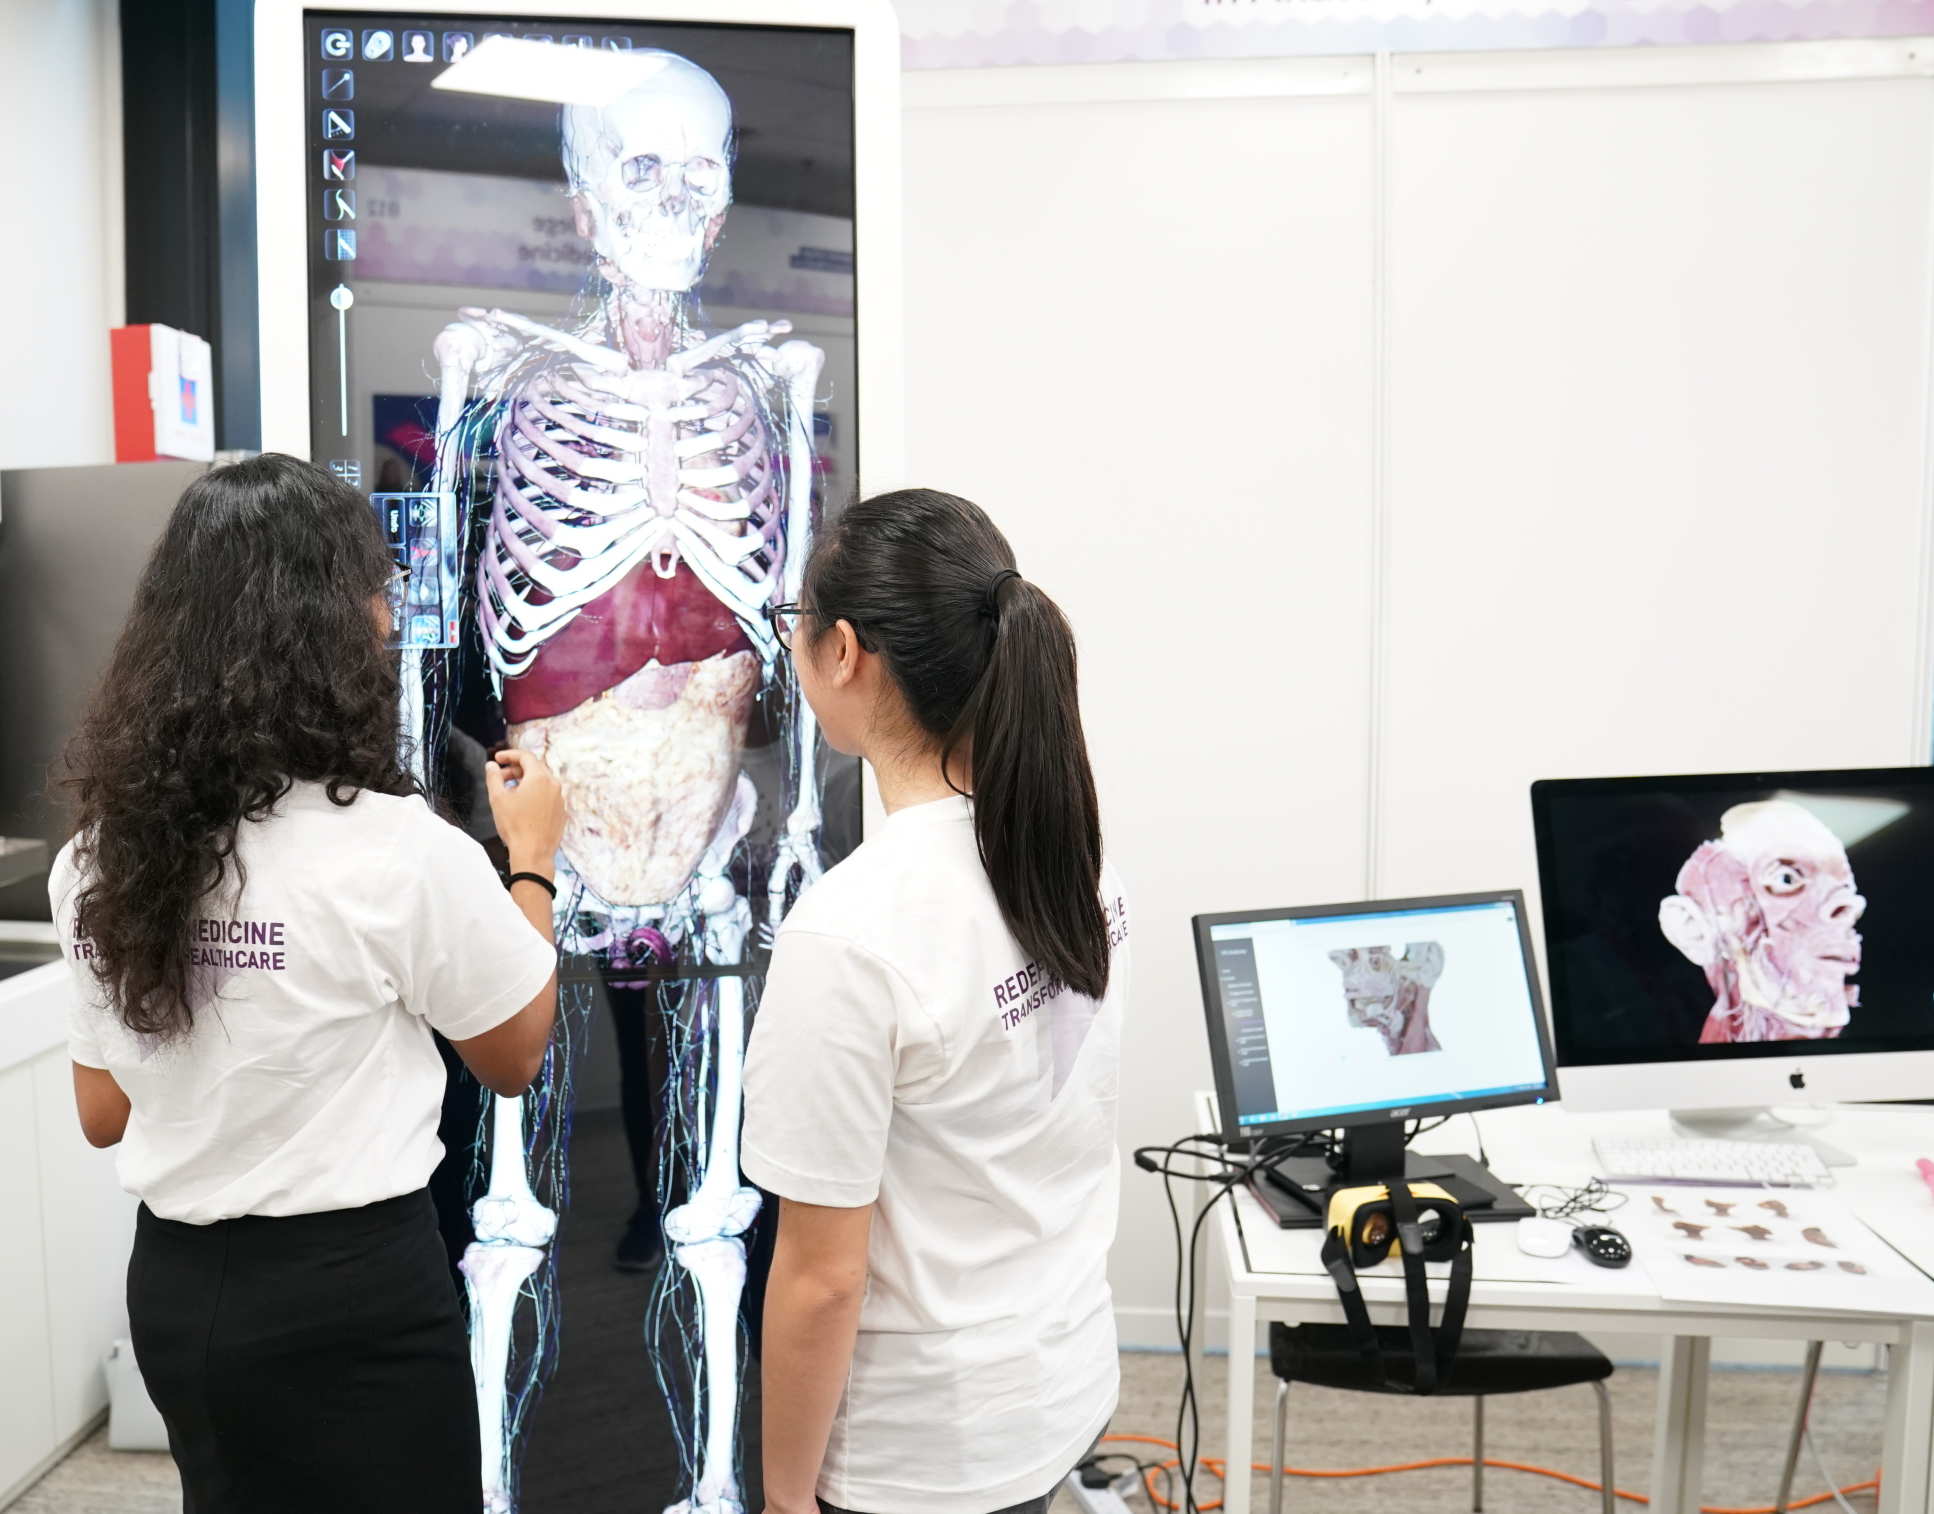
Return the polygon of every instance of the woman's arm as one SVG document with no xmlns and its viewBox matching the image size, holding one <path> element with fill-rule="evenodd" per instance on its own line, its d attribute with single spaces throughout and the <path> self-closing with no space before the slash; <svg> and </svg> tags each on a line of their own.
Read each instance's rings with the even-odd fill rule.
<svg viewBox="0 0 1934 1514">
<path fill-rule="evenodd" d="M 78 1063 L 73 1063 L 73 1079 L 76 1103 L 83 1134 L 91 1145 L 98 1148 L 112 1147 L 123 1139 L 130 1114 L 130 1102 L 110 1072 Z"/>
<path fill-rule="evenodd" d="M 781 1199 L 778 1236 L 765 1301 L 762 1362 L 764 1493 L 767 1514 L 817 1514 L 816 1486 L 830 1431 L 844 1391 L 854 1347 L 867 1274 L 866 1256 L 873 1207 L 831 1208 Z"/>
<path fill-rule="evenodd" d="M 535 874 L 550 880 L 555 874 L 555 856 L 566 820 L 561 784 L 539 758 L 520 749 L 504 749 L 485 767 L 489 800 L 500 837 L 505 841 L 512 874 Z M 554 973 L 537 995 L 508 1020 L 479 1036 L 450 1042 L 477 1080 L 501 1096 L 514 1097 L 524 1093 L 541 1068 L 555 1020 L 558 982 Z M 555 941 L 551 892 L 522 878 L 510 890 L 525 917 L 547 942 Z"/>
</svg>

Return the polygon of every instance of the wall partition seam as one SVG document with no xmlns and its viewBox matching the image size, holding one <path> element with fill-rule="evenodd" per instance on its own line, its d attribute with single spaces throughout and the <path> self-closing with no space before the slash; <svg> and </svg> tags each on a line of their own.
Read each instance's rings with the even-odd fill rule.
<svg viewBox="0 0 1934 1514">
<path fill-rule="evenodd" d="M 1911 701 L 1912 721 L 1908 748 L 1913 761 L 1934 760 L 1934 166 L 1930 166 L 1927 184 L 1926 232 L 1923 250 L 1927 279 L 1924 293 L 1921 428 L 1921 503 L 1919 529 L 1916 687 Z M 1934 89 L 1925 102 L 1930 117 L 1934 117 Z M 1934 140 L 1934 119 L 1929 120 L 1926 140 Z"/>
<path fill-rule="evenodd" d="M 1383 708 L 1388 686 L 1387 667 L 1388 544 L 1389 414 L 1389 167 L 1392 93 L 1392 57 L 1387 51 L 1375 55 L 1373 81 L 1371 259 L 1371 508 L 1369 636 L 1369 689 L 1365 732 L 1366 766 L 1364 864 L 1364 898 L 1377 898 L 1381 868 L 1382 759 L 1384 731 Z"/>
</svg>

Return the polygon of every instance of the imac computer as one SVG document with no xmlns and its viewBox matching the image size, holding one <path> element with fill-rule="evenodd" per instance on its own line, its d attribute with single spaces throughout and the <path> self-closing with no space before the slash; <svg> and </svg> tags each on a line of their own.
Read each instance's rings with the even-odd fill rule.
<svg viewBox="0 0 1934 1514">
<path fill-rule="evenodd" d="M 1914 768 L 1548 781 L 1532 786 L 1556 1052 L 1568 1105 L 1586 1109 L 1665 1109 L 1698 1133 L 1810 1143 L 1802 1126 L 1766 1119 L 1769 1106 L 1926 1097 L 1934 1088 L 1934 769 Z"/>
<path fill-rule="evenodd" d="M 1341 1131 L 1334 1155 L 1285 1159 L 1255 1191 L 1284 1223 L 1317 1223 L 1329 1188 L 1410 1178 L 1442 1181 L 1476 1218 L 1509 1218 L 1531 1211 L 1471 1158 L 1405 1152 L 1405 1122 L 1557 1098 L 1553 1066 L 1521 893 L 1506 892 L 1200 915 L 1194 925 L 1223 1137 L 1247 1143 L 1324 1131 Z"/>
</svg>

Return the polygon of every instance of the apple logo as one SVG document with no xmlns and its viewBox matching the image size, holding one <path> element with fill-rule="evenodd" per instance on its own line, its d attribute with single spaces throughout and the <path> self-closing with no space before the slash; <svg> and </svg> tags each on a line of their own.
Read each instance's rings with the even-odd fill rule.
<svg viewBox="0 0 1934 1514">
<path fill-rule="evenodd" d="M 1803 1071 L 1795 1071 L 1789 1074 L 1789 1085 L 1796 1090 L 1805 1089 L 1805 1076 Z"/>
</svg>

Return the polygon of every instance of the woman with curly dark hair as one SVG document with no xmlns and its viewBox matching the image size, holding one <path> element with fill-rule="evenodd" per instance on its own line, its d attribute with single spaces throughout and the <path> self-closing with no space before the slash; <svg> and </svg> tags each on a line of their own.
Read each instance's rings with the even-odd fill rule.
<svg viewBox="0 0 1934 1514">
<path fill-rule="evenodd" d="M 564 816 L 558 784 L 534 756 L 506 751 L 487 770 L 492 809 L 514 871 L 508 893 L 480 847 L 427 807 L 399 751 L 399 679 L 389 641 L 392 565 L 367 498 L 314 465 L 273 454 L 207 472 L 183 493 L 145 570 L 125 629 L 69 755 L 78 834 L 55 863 L 49 889 L 78 990 L 69 1035 L 80 1122 L 94 1145 L 117 1145 L 121 1181 L 141 1199 L 127 1297 L 136 1358 L 168 1428 L 189 1514 L 277 1514 L 353 1508 L 365 1514 L 475 1514 L 481 1499 L 477 1413 L 461 1314 L 425 1185 L 442 1152 L 436 1133 L 445 1072 L 430 1032 L 441 1032 L 482 1082 L 505 1096 L 523 1091 L 544 1058 L 557 1001 L 548 882 Z"/>
</svg>

